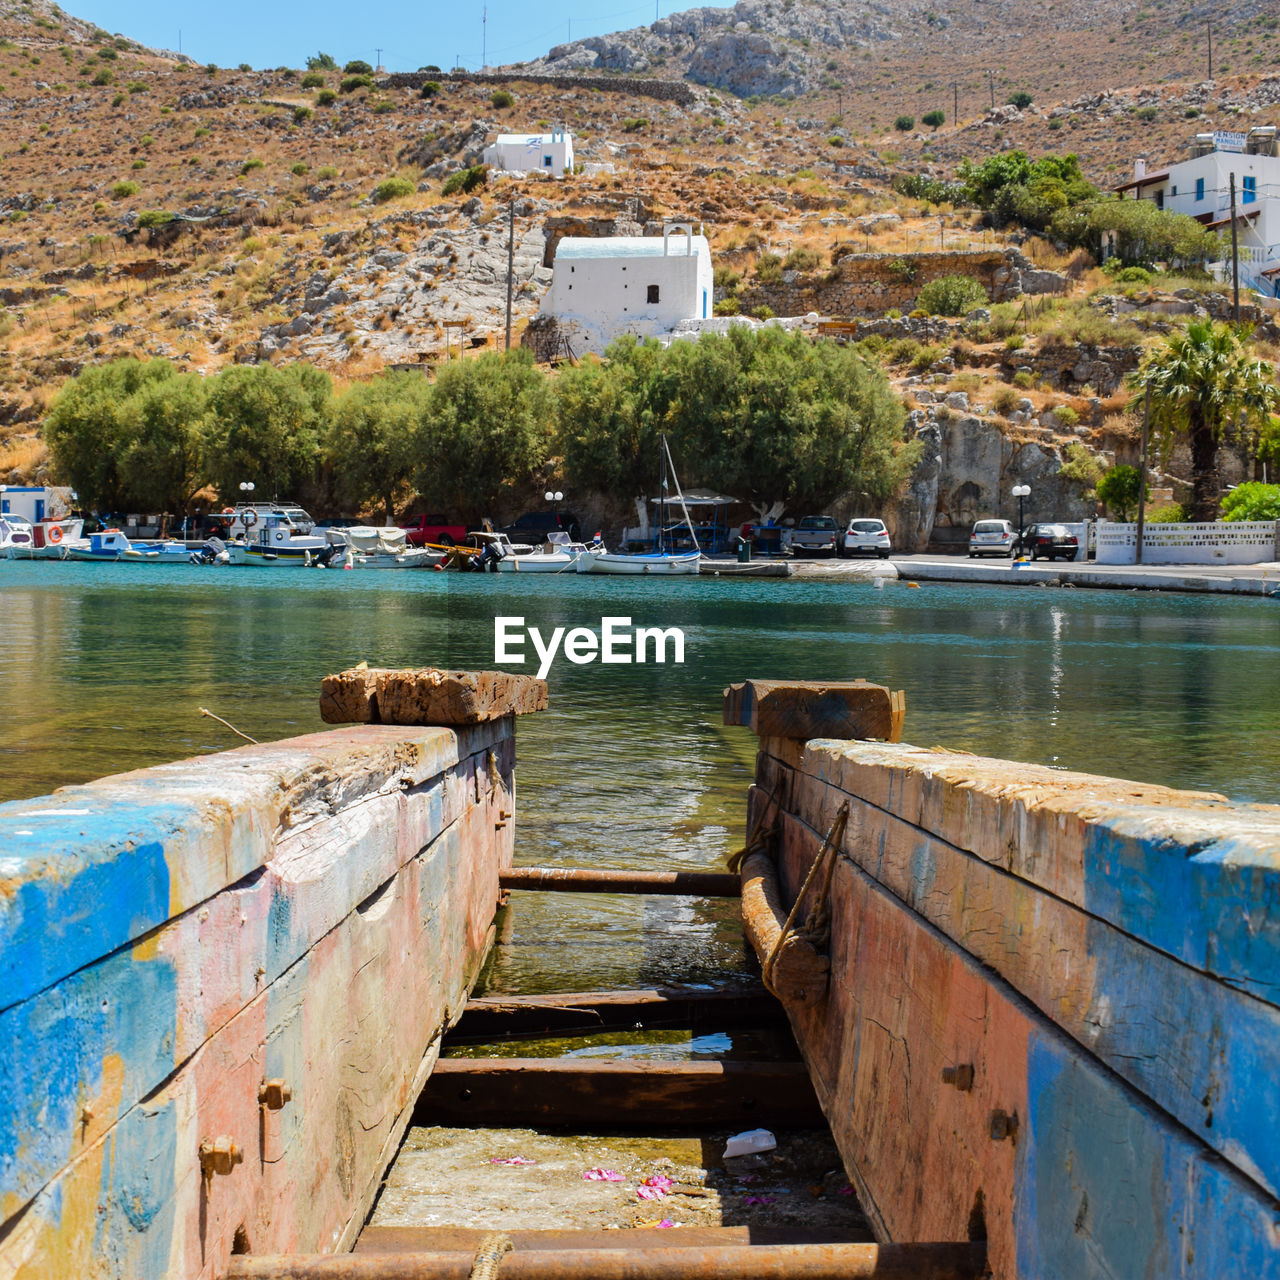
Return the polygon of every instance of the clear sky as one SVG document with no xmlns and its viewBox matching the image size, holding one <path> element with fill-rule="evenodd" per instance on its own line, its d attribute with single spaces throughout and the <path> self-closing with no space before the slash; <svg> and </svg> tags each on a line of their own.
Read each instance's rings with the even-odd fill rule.
<svg viewBox="0 0 1280 1280">
<path fill-rule="evenodd" d="M 628 4 L 628 0 L 544 0 L 534 5 L 526 0 L 461 0 L 451 3 L 414 5 L 405 0 L 366 0 L 362 3 L 322 0 L 304 4 L 296 0 L 218 0 L 191 5 L 155 0 L 63 0 L 63 8 L 76 16 L 155 48 L 178 49 L 200 62 L 233 67 L 244 61 L 255 67 L 302 66 L 307 56 L 323 49 L 341 63 L 358 58 L 374 63 L 379 51 L 389 71 L 414 70 L 423 64 L 478 69 L 484 53 L 490 65 L 528 60 L 565 41 L 645 25 L 660 16 L 699 6 L 698 0 L 655 0 Z"/>
</svg>

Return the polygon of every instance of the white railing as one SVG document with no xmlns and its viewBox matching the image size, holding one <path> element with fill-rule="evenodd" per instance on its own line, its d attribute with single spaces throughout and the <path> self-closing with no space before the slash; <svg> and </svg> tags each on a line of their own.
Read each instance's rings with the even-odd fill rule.
<svg viewBox="0 0 1280 1280">
<path fill-rule="evenodd" d="M 1145 524 L 1143 540 L 1143 564 L 1162 564 L 1257 564 L 1280 559 L 1280 521 L 1158 524 Z M 1099 521 L 1096 527 L 1096 561 L 1100 564 L 1134 564 L 1136 555 L 1136 524 Z"/>
</svg>

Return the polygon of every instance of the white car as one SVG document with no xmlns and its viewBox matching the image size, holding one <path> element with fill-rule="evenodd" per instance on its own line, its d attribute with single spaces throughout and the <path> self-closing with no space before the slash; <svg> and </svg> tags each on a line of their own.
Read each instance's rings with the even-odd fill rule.
<svg viewBox="0 0 1280 1280">
<path fill-rule="evenodd" d="M 887 558 L 891 552 L 890 535 L 882 520 L 869 518 L 855 518 L 850 521 L 841 541 L 839 553 L 843 556 L 850 556 L 865 552 L 876 555 L 880 558 Z"/>
<path fill-rule="evenodd" d="M 970 559 L 982 555 L 1013 556 L 1018 535 L 1010 522 L 1002 519 L 983 519 L 974 523 L 971 533 L 968 554 Z"/>
</svg>

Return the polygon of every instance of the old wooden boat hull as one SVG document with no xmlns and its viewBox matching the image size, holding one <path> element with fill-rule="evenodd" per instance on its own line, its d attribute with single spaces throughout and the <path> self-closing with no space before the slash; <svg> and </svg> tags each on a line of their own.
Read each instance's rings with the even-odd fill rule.
<svg viewBox="0 0 1280 1280">
<path fill-rule="evenodd" d="M 5 1276 L 210 1277 L 222 1274 L 233 1252 L 341 1251 L 353 1242 L 437 1054 L 441 1030 L 460 1015 L 491 938 L 501 870 L 512 860 L 514 740 L 511 715 L 458 728 L 363 725 L 166 765 L 0 806 L 0 973 L 0 1075 L 7 1081 L 0 1116 L 0 1270 Z"/>
<path fill-rule="evenodd" d="M 830 967 L 819 997 L 790 999 L 787 1012 L 848 1169 L 882 1240 L 986 1240 L 995 1277 L 1279 1275 L 1280 1097 L 1280 810 L 1157 787 L 894 744 L 806 737 L 762 736 L 751 808 L 774 835 L 783 911 L 789 910 L 844 805 L 849 809 L 829 867 L 829 943 L 815 947 Z M 749 723 L 741 693 L 725 711 L 729 723 Z"/>
</svg>

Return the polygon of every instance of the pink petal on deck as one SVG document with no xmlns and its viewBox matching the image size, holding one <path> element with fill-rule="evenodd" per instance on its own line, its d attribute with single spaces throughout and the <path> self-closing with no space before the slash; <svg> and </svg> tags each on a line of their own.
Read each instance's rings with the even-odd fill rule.
<svg viewBox="0 0 1280 1280">
<path fill-rule="evenodd" d="M 497 1165 L 514 1166 L 537 1165 L 537 1161 L 517 1155 L 509 1157 L 497 1157 L 491 1158 L 489 1162 Z"/>
<path fill-rule="evenodd" d="M 661 1174 L 655 1174 L 648 1177 L 643 1180 L 643 1185 L 659 1188 L 664 1190 L 671 1187 L 673 1183 L 671 1179 Z"/>
<path fill-rule="evenodd" d="M 673 1221 L 669 1219 L 664 1219 L 657 1224 L 659 1229 L 667 1229 L 674 1228 L 675 1225 Z"/>
<path fill-rule="evenodd" d="M 584 1172 L 582 1176 L 584 1180 L 615 1182 L 623 1181 L 625 1176 L 615 1170 L 600 1168 L 594 1168 Z"/>
<path fill-rule="evenodd" d="M 641 1183 L 636 1189 L 637 1198 L 644 1200 L 660 1200 L 666 1198 L 666 1190 L 662 1188 Z"/>
</svg>

